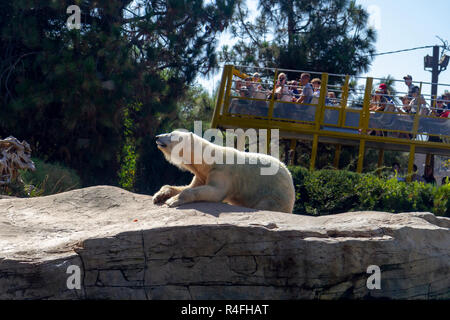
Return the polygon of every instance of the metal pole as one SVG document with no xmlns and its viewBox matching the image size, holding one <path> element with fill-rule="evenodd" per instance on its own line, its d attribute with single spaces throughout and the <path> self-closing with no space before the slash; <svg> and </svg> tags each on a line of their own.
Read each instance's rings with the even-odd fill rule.
<svg viewBox="0 0 450 320">
<path fill-rule="evenodd" d="M 432 68 L 432 81 L 431 79 L 432 84 L 431 89 L 431 93 L 432 101 L 436 99 L 437 97 L 437 86 L 439 74 L 439 46 L 433 46 Z M 430 104 L 433 105 L 433 102 Z"/>
</svg>

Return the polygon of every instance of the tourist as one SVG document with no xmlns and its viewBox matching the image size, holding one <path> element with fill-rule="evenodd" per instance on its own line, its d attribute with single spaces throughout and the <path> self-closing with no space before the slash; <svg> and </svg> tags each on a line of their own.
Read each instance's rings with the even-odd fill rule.
<svg viewBox="0 0 450 320">
<path fill-rule="evenodd" d="M 407 75 L 403 77 L 404 80 L 406 85 L 408 88 L 408 96 L 411 100 L 412 98 L 412 90 L 414 86 L 412 83 L 412 77 L 411 75 Z"/>
<path fill-rule="evenodd" d="M 336 98 L 335 92 L 328 92 L 327 94 L 326 101 L 326 105 L 331 106 L 338 106 L 339 104 Z"/>
<path fill-rule="evenodd" d="M 304 104 L 309 104 L 313 98 L 313 93 L 314 93 L 312 85 L 309 83 L 310 79 L 310 74 L 308 73 L 302 73 L 300 79 L 300 83 L 303 88 L 302 87 L 302 92 L 300 96 L 297 101 L 297 103 Z"/>
<path fill-rule="evenodd" d="M 421 116 L 422 115 L 427 115 L 431 112 L 430 111 L 426 103 L 425 98 L 421 94 L 419 95 L 420 88 L 418 86 L 414 86 L 411 92 L 412 99 L 410 103 L 411 113 L 416 114 L 418 109 Z"/>
<path fill-rule="evenodd" d="M 432 115 L 438 117 L 440 117 L 444 111 L 445 106 L 444 103 L 444 98 L 443 96 L 439 96 L 436 100 L 436 106 L 432 111 Z"/>
<path fill-rule="evenodd" d="M 369 108 L 370 111 L 386 111 L 395 112 L 396 108 L 389 95 L 389 91 L 387 89 L 387 85 L 383 83 L 381 83 L 378 87 L 375 92 L 372 96 L 371 102 Z"/>
<path fill-rule="evenodd" d="M 411 108 L 410 104 L 411 100 L 409 96 L 408 95 L 404 95 L 404 96 L 400 98 L 402 105 L 398 110 L 403 113 L 411 113 Z"/>
<path fill-rule="evenodd" d="M 320 97 L 321 79 L 317 78 L 315 78 L 311 80 L 311 82 L 313 89 L 313 96 L 318 98 Z"/>
<path fill-rule="evenodd" d="M 276 99 L 285 102 L 291 102 L 292 100 L 292 94 L 289 90 L 289 86 L 287 84 L 287 77 L 285 73 L 280 73 L 277 80 L 275 94 Z"/>
</svg>

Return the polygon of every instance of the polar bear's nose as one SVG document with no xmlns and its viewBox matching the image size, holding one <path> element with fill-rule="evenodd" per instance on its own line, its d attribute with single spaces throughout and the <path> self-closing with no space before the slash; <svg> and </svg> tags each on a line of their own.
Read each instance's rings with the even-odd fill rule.
<svg viewBox="0 0 450 320">
<path fill-rule="evenodd" d="M 156 136 L 156 143 L 158 146 L 165 147 L 170 143 L 170 134 L 161 134 Z"/>
</svg>

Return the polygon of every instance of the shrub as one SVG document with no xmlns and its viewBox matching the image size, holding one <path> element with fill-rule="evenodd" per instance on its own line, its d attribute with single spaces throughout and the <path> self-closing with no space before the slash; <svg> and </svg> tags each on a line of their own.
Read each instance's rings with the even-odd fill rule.
<svg viewBox="0 0 450 320">
<path fill-rule="evenodd" d="M 290 166 L 289 169 L 292 175 L 295 188 L 296 199 L 293 212 L 297 214 L 306 214 L 305 203 L 307 203 L 309 200 L 305 186 L 306 177 L 308 177 L 310 173 L 306 168 L 299 166 Z"/>
<path fill-rule="evenodd" d="M 400 182 L 395 178 L 384 178 L 371 174 L 360 174 L 343 170 L 319 170 L 311 172 L 301 167 L 290 167 L 296 190 L 296 202 L 294 208 L 294 214 L 322 215 L 361 210 L 372 210 L 396 213 L 400 212 L 427 211 L 446 216 L 450 216 L 450 184 L 438 187 L 420 182 L 414 182 L 410 183 Z"/>
<path fill-rule="evenodd" d="M 359 175 L 353 172 L 346 171 L 326 170 L 319 170 L 317 171 L 313 171 L 305 180 L 305 185 L 309 199 L 309 203 L 305 207 L 306 213 L 315 215 L 322 214 L 329 214 L 349 211 L 357 205 L 357 198 L 354 192 L 354 186 L 359 182 Z"/>
<path fill-rule="evenodd" d="M 47 163 L 40 159 L 33 159 L 36 169 L 35 171 L 22 171 L 21 175 L 24 185 L 25 190 L 28 196 L 33 196 L 48 195 L 67 191 L 81 187 L 81 182 L 80 178 L 73 169 L 68 168 L 60 164 Z"/>
<path fill-rule="evenodd" d="M 395 178 L 387 180 L 383 184 L 384 193 L 382 193 L 379 205 L 377 209 L 390 212 L 400 212 L 423 211 L 431 211 L 433 207 L 433 186 L 431 185 L 420 182 L 404 183 L 406 182 L 398 182 Z"/>
<path fill-rule="evenodd" d="M 362 176 L 358 184 L 355 185 L 354 189 L 355 193 L 358 198 L 357 210 L 381 210 L 380 205 L 381 199 L 385 191 L 384 188 L 384 181 L 378 177 L 374 175 L 369 174 L 360 175 Z"/>
<path fill-rule="evenodd" d="M 358 174 L 352 172 L 340 170 L 319 170 L 311 172 L 304 168 L 298 168 L 290 167 L 296 189 L 296 206 L 293 208 L 295 213 L 316 215 L 323 214 L 330 214 L 348 211 L 355 207 L 357 200 L 354 191 L 354 187 L 360 178 Z"/>
<path fill-rule="evenodd" d="M 437 187 L 434 193 L 433 211 L 436 215 L 440 215 L 450 217 L 450 184 L 448 183 L 438 188 Z"/>
</svg>

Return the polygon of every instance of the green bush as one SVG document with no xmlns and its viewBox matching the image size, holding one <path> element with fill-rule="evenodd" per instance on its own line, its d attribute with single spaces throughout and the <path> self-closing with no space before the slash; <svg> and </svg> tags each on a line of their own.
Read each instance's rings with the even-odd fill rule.
<svg viewBox="0 0 450 320">
<path fill-rule="evenodd" d="M 425 211 L 430 211 L 433 207 L 433 191 L 435 187 L 431 185 L 418 182 L 407 183 L 403 182 L 399 182 L 396 178 L 384 179 L 371 175 L 362 175 L 360 182 L 355 187 L 355 192 L 359 200 L 359 204 L 358 209 L 363 210 L 372 210 L 392 212 Z"/>
<path fill-rule="evenodd" d="M 311 172 L 304 168 L 298 167 L 289 167 L 293 176 L 296 192 L 296 204 L 293 212 L 301 214 L 319 215 L 345 212 L 354 208 L 358 198 L 355 196 L 354 187 L 358 182 L 361 176 L 356 173 L 342 170 L 319 170 Z"/>
<path fill-rule="evenodd" d="M 33 158 L 36 169 L 35 171 L 21 171 L 21 177 L 24 183 L 24 188 L 27 196 L 31 196 L 50 195 L 82 187 L 80 178 L 73 169 L 68 168 L 60 164 L 47 163 L 40 159 Z"/>
<path fill-rule="evenodd" d="M 333 214 L 350 211 L 367 210 L 383 211 L 396 213 L 400 212 L 427 211 L 440 215 L 450 216 L 450 184 L 438 187 L 420 182 L 414 182 L 410 183 L 400 182 L 395 178 L 384 178 L 371 174 L 360 174 L 343 170 L 318 170 L 311 172 L 301 167 L 289 167 L 292 174 L 296 191 L 296 201 L 294 209 L 294 213 L 298 214 L 319 215 Z"/>
<path fill-rule="evenodd" d="M 441 188 L 436 188 L 435 192 L 434 193 L 434 200 L 433 204 L 434 206 L 433 212 L 437 215 L 449 216 L 450 218 L 450 183 L 447 183 L 447 184 L 440 187 Z"/>
</svg>

